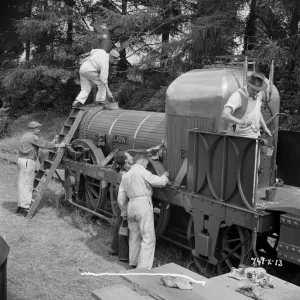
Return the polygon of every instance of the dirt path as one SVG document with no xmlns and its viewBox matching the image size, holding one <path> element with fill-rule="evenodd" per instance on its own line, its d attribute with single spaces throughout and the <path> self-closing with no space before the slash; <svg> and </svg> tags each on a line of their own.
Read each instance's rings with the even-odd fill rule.
<svg viewBox="0 0 300 300">
<path fill-rule="evenodd" d="M 8 260 L 8 288 L 9 300 L 52 300 L 56 299 L 73 300 L 85 300 L 92 299 L 91 292 L 96 289 L 118 283 L 126 283 L 118 277 L 84 277 L 80 275 L 81 271 L 98 273 L 103 272 L 120 272 L 126 268 L 115 258 L 108 255 L 110 237 L 109 236 L 109 228 L 106 224 L 99 225 L 86 222 L 75 209 L 55 204 L 63 192 L 59 183 L 52 183 L 50 187 L 51 191 L 42 200 L 41 208 L 33 219 L 29 221 L 23 217 L 14 213 L 17 206 L 17 170 L 16 165 L 0 160 L 0 233 L 10 246 L 10 252 Z"/>
</svg>

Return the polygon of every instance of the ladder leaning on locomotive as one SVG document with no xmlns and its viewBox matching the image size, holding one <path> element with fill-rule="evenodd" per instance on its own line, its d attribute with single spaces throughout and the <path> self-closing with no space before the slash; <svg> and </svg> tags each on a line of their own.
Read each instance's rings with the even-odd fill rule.
<svg viewBox="0 0 300 300">
<path fill-rule="evenodd" d="M 278 271 L 282 276 L 285 265 L 289 270 L 289 275 L 300 280 L 300 243 L 297 238 L 300 232 L 300 207 L 296 200 L 300 193 L 297 187 L 285 186 L 278 188 L 278 196 L 276 202 L 265 202 L 265 188 L 275 185 L 277 174 L 284 174 L 284 162 L 277 170 L 276 159 L 277 148 L 282 152 L 282 146 L 278 145 L 278 119 L 280 100 L 278 91 L 272 82 L 274 66 L 271 67 L 269 87 L 264 94 L 263 114 L 273 135 L 272 138 L 254 139 L 230 136 L 224 132 L 229 124 L 220 119 L 224 105 L 232 93 L 242 86 L 247 75 L 251 74 L 246 59 L 244 69 L 223 67 L 190 71 L 180 76 L 169 86 L 166 96 L 166 112 L 162 113 L 122 110 L 104 110 L 100 107 L 95 108 L 87 107 L 69 148 L 61 163 L 61 168 L 65 169 L 66 175 L 67 198 L 70 203 L 110 222 L 114 219 L 117 192 L 121 177 L 112 167 L 113 156 L 120 150 L 145 149 L 164 143 L 164 148 L 158 160 L 150 160 L 149 169 L 158 175 L 168 170 L 173 184 L 161 189 L 154 189 L 154 206 L 156 233 L 158 237 L 174 243 L 192 252 L 195 265 L 207 275 L 224 273 L 241 264 L 248 265 L 258 261 L 272 273 Z M 273 146 L 274 150 L 270 153 L 262 149 L 266 143 Z M 258 164 L 258 156 L 261 152 L 260 166 Z M 279 140 L 285 140 L 280 132 Z"/>
</svg>

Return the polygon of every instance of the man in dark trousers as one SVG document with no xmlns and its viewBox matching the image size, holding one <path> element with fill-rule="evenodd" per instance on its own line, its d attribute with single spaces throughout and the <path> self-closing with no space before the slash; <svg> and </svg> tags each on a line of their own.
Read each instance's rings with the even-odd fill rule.
<svg viewBox="0 0 300 300">
<path fill-rule="evenodd" d="M 122 222 L 121 211 L 118 205 L 116 208 L 117 210 L 116 222 L 113 226 L 112 231 L 112 235 L 111 250 L 108 254 L 115 256 L 119 254 L 119 245 L 118 241 L 119 229 L 121 225 Z M 119 152 L 116 157 L 115 160 L 116 169 L 119 173 L 124 174 L 129 171 L 131 166 L 133 163 L 133 159 L 131 155 L 127 152 Z M 123 258 L 119 257 L 120 261 L 121 260 Z"/>
<path fill-rule="evenodd" d="M 9 247 L 3 238 L 0 235 L 0 299 L 3 300 L 7 300 L 7 260 L 9 252 Z"/>
</svg>

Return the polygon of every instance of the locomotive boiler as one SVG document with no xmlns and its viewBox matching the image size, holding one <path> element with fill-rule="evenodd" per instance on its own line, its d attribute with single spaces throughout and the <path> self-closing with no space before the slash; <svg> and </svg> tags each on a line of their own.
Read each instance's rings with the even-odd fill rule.
<svg viewBox="0 0 300 300">
<path fill-rule="evenodd" d="M 170 174 L 171 184 L 161 189 L 155 188 L 153 197 L 155 224 L 157 237 L 171 242 L 191 252 L 196 266 L 207 275 L 228 272 L 233 267 L 250 264 L 262 257 L 287 266 L 295 279 L 300 265 L 300 245 L 296 235 L 300 233 L 300 214 L 294 199 L 300 195 L 298 188 L 289 186 L 277 187 L 277 201 L 268 203 L 265 198 L 265 189 L 275 185 L 280 171 L 276 163 L 276 156 L 278 145 L 278 119 L 280 100 L 278 91 L 270 80 L 268 89 L 263 96 L 263 115 L 272 133 L 272 138 L 251 139 L 227 135 L 226 131 L 228 124 L 220 119 L 223 108 L 231 94 L 244 84 L 246 75 L 251 74 L 247 67 L 243 69 L 222 66 L 209 69 L 194 70 L 181 75 L 169 86 L 166 95 L 166 111 L 162 113 L 128 110 L 104 110 L 100 107 L 87 107 L 76 133 L 61 163 L 61 168 L 65 169 L 67 196 L 68 201 L 74 205 L 111 223 L 116 212 L 118 186 L 122 177 L 114 170 L 113 159 L 117 152 L 124 150 L 134 153 L 163 143 L 164 147 L 157 156 L 150 158 L 149 170 L 159 175 L 166 171 Z"/>
</svg>

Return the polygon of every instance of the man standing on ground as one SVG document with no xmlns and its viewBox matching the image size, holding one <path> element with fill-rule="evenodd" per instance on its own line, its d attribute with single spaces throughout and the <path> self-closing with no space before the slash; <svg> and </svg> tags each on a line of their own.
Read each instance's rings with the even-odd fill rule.
<svg viewBox="0 0 300 300">
<path fill-rule="evenodd" d="M 161 176 L 157 176 L 146 170 L 149 160 L 146 154 L 138 154 L 134 159 L 134 164 L 128 172 L 123 177 L 120 186 L 118 196 L 118 200 L 121 210 L 121 216 L 126 217 L 127 215 L 129 231 L 129 264 L 133 269 L 134 267 L 151 269 L 154 261 L 155 243 L 156 240 L 155 235 L 154 221 L 152 201 L 152 187 L 164 187 L 168 182 L 168 172 L 166 172 Z M 129 199 L 128 206 L 127 203 L 127 199 Z"/>
<path fill-rule="evenodd" d="M 123 175 L 127 173 L 130 169 L 133 163 L 133 157 L 127 152 L 118 152 L 118 153 L 115 159 L 116 169 L 119 173 Z M 112 235 L 111 250 L 109 254 L 114 256 L 119 254 L 119 245 L 118 241 L 119 235 L 119 229 L 121 225 L 122 222 L 121 211 L 118 205 L 116 208 L 117 212 L 116 221 L 112 229 Z"/>
<path fill-rule="evenodd" d="M 41 124 L 37 122 L 33 121 L 28 124 L 29 131 L 22 135 L 20 142 L 19 154 L 18 163 L 18 207 L 16 212 L 26 216 L 30 208 L 32 201 L 33 186 L 35 174 L 36 165 L 38 157 L 38 152 L 39 148 L 60 148 L 65 147 L 65 143 L 56 144 L 55 141 L 51 142 L 48 142 L 38 137 L 40 130 Z"/>
<path fill-rule="evenodd" d="M 107 104 L 106 95 L 110 98 L 113 97 L 108 85 L 109 63 L 113 63 L 119 59 L 120 55 L 118 51 L 112 50 L 108 53 L 102 49 L 93 49 L 90 55 L 81 66 L 79 71 L 80 75 L 81 91 L 73 103 L 72 107 L 82 107 L 87 99 L 92 88 L 92 83 L 97 84 L 98 91 L 96 97 L 96 104 L 101 105 Z"/>
<path fill-rule="evenodd" d="M 266 90 L 268 86 L 265 81 L 265 77 L 262 73 L 254 73 L 247 78 L 247 86 L 242 87 L 232 94 L 225 105 L 221 117 L 230 122 L 228 129 L 228 134 L 244 137 L 257 138 L 260 136 L 260 125 L 263 129 L 270 137 L 271 133 L 267 126 L 261 113 L 262 97 L 262 91 Z"/>
</svg>

